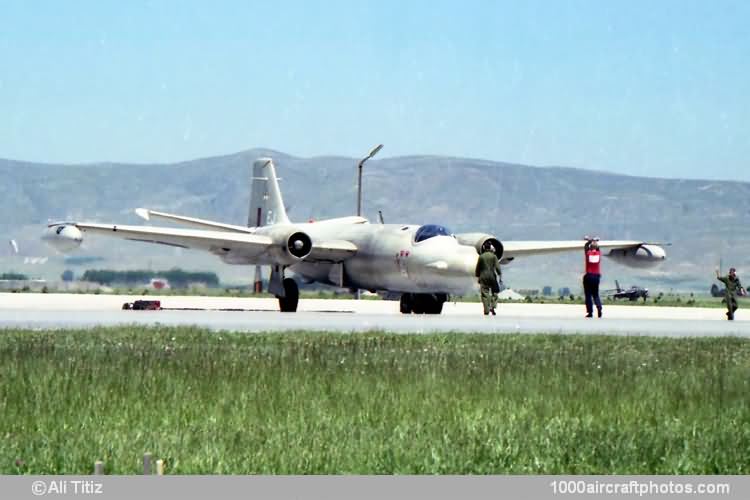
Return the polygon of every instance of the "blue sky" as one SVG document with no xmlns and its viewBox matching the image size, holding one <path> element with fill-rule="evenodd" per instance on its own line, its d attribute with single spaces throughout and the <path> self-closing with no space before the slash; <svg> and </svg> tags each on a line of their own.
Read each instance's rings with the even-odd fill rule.
<svg viewBox="0 0 750 500">
<path fill-rule="evenodd" d="M 256 147 L 268 147 L 299 156 L 339 155 L 361 156 L 374 144 L 385 143 L 381 156 L 424 154 L 464 156 L 539 165 L 560 165 L 662 177 L 715 178 L 750 181 L 750 1 L 630 1 L 455 2 L 413 1 L 144 2 L 98 1 L 0 2 L 0 157 L 36 161 L 76 163 L 97 161 L 168 162 L 229 153 Z"/>
</svg>

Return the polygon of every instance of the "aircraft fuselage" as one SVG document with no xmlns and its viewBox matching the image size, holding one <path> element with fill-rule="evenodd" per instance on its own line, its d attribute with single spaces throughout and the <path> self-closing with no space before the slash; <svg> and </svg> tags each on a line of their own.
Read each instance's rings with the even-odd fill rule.
<svg viewBox="0 0 750 500">
<path fill-rule="evenodd" d="M 386 224 L 346 224 L 306 223 L 292 225 L 310 236 L 314 240 L 346 240 L 357 246 L 357 253 L 342 264 L 299 262 L 288 267 L 304 280 L 375 291 L 385 290 L 398 292 L 464 294 L 476 288 L 474 273 L 478 255 L 474 247 L 459 244 L 455 237 L 438 235 L 422 241 L 415 241 L 415 232 L 419 226 Z M 259 228 L 257 234 L 263 234 L 263 228 Z M 343 280 L 339 274 L 343 270 Z"/>
</svg>

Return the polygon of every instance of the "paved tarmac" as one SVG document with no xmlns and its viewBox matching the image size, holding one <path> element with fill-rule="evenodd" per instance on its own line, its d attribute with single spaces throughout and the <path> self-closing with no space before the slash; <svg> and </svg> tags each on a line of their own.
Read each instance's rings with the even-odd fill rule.
<svg viewBox="0 0 750 500">
<path fill-rule="evenodd" d="M 145 325 L 195 325 L 216 330 L 232 330 L 250 332 L 304 330 L 320 330 L 350 332 L 381 330 L 398 333 L 452 332 L 497 334 L 504 333 L 536 333 L 640 335 L 657 336 L 735 336 L 750 337 L 750 311 L 739 310 L 735 322 L 726 321 L 723 309 L 626 306 L 606 306 L 603 319 L 584 319 L 581 305 L 508 303 L 499 305 L 497 317 L 483 317 L 479 303 L 446 303 L 442 316 L 399 314 L 397 302 L 374 300 L 339 300 L 301 299 L 298 313 L 279 313 L 276 299 L 234 298 L 225 297 L 129 296 L 66 294 L 0 294 L 0 328 L 60 329 L 132 324 Z M 139 299 L 160 299 L 165 311 L 133 311 L 121 310 L 122 303 Z"/>
</svg>

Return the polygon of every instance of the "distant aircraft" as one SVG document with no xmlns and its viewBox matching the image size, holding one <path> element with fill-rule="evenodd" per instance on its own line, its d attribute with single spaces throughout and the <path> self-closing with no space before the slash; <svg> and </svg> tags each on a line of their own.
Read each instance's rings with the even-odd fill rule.
<svg viewBox="0 0 750 500">
<path fill-rule="evenodd" d="M 135 212 L 146 220 L 158 219 L 185 226 L 180 228 L 68 222 L 50 224 L 44 239 L 61 251 L 69 251 L 81 245 L 84 233 L 100 234 L 131 240 L 208 251 L 229 264 L 254 266 L 267 265 L 271 267 L 269 291 L 277 296 L 281 312 L 297 311 L 299 295 L 298 283 L 288 275 L 289 270 L 303 282 L 318 282 L 339 287 L 400 295 L 400 308 L 402 313 L 439 314 L 451 294 L 462 295 L 478 290 L 474 274 L 478 253 L 486 241 L 492 244 L 502 265 L 519 257 L 583 250 L 585 241 L 502 241 L 493 235 L 478 232 L 453 234 L 443 225 L 371 224 L 363 217 L 353 216 L 303 223 L 292 223 L 288 218 L 279 188 L 275 167 L 271 159 L 262 158 L 254 161 L 248 227 L 165 213 L 139 208 Z M 609 250 L 608 257 L 629 267 L 649 267 L 663 261 L 667 255 L 662 247 L 642 241 L 599 241 L 600 248 Z"/>
<path fill-rule="evenodd" d="M 648 296 L 648 289 L 642 287 L 636 286 L 632 286 L 626 290 L 621 288 L 618 281 L 615 279 L 616 289 L 612 291 L 608 295 L 615 299 L 623 299 L 627 298 L 631 301 L 636 301 L 641 297 L 645 303 Z"/>
</svg>

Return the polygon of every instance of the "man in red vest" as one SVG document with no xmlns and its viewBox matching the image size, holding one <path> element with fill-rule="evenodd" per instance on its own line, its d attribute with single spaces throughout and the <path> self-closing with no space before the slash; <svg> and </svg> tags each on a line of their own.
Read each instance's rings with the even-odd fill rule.
<svg viewBox="0 0 750 500">
<path fill-rule="evenodd" d="M 602 306 L 599 294 L 599 286 L 601 278 L 601 251 L 599 250 L 598 239 L 588 239 L 584 247 L 585 253 L 585 274 L 583 278 L 583 284 L 585 296 L 586 311 L 587 311 L 586 317 L 591 319 L 593 312 L 593 304 L 597 306 L 598 317 L 602 318 Z"/>
</svg>

